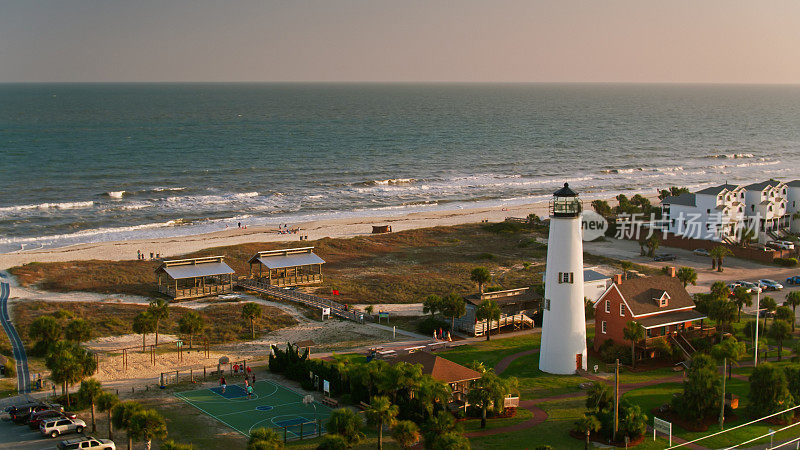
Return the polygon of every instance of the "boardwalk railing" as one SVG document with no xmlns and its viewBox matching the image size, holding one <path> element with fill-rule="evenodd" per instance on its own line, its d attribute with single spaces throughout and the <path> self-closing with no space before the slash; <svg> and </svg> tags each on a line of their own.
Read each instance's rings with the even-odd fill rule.
<svg viewBox="0 0 800 450">
<path fill-rule="evenodd" d="M 207 285 L 201 287 L 181 288 L 175 289 L 175 287 L 164 285 L 159 286 L 158 288 L 160 292 L 176 299 L 181 299 L 226 293 L 233 291 L 233 283 L 229 284 L 224 284 Z"/>
<path fill-rule="evenodd" d="M 242 288 L 259 292 L 284 300 L 300 303 L 307 306 L 320 309 L 330 308 L 332 315 L 342 318 L 359 322 L 368 319 L 368 315 L 361 312 L 350 309 L 339 303 L 313 295 L 304 293 L 289 289 L 278 287 L 252 279 L 244 279 L 238 281 L 238 285 Z"/>
</svg>

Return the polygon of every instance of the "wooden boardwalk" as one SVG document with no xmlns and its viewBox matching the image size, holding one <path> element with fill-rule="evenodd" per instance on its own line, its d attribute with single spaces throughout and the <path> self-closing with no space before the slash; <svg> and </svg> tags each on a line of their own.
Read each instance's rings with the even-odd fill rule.
<svg viewBox="0 0 800 450">
<path fill-rule="evenodd" d="M 313 295 L 300 292 L 295 290 L 278 287 L 248 279 L 244 279 L 237 282 L 238 286 L 244 289 L 263 293 L 279 299 L 298 303 L 317 309 L 321 311 L 325 308 L 330 308 L 331 315 L 341 318 L 361 323 L 368 319 L 368 315 L 348 309 L 343 305 L 339 303 Z"/>
</svg>

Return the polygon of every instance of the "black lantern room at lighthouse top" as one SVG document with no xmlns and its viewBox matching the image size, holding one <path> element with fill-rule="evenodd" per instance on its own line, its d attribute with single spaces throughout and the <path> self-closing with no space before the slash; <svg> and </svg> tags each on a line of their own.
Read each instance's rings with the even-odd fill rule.
<svg viewBox="0 0 800 450">
<path fill-rule="evenodd" d="M 569 187 L 568 183 L 564 183 L 564 186 L 553 194 L 553 198 L 550 203 L 550 215 L 553 217 L 576 217 L 580 215 L 582 211 L 582 204 L 578 196 L 578 194 Z"/>
</svg>

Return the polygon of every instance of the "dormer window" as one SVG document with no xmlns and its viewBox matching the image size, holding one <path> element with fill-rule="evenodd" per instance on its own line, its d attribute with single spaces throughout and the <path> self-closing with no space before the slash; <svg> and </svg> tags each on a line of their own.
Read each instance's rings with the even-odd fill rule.
<svg viewBox="0 0 800 450">
<path fill-rule="evenodd" d="M 670 298 L 670 297 L 666 291 L 662 291 L 664 292 L 659 297 L 655 298 L 654 299 L 657 305 L 661 308 L 668 306 L 668 302 Z"/>
</svg>

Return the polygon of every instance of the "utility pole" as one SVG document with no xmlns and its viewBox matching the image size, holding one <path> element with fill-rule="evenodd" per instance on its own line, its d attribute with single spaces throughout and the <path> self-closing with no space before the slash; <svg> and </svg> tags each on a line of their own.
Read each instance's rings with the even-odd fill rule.
<svg viewBox="0 0 800 450">
<path fill-rule="evenodd" d="M 719 422 L 721 431 L 724 428 L 724 422 L 725 400 L 726 383 L 727 367 L 726 369 L 727 363 L 727 357 L 723 357 L 723 366 L 722 389 L 722 394 L 720 415 Z"/>
<path fill-rule="evenodd" d="M 616 434 L 618 430 L 618 422 L 619 400 L 619 359 L 616 359 L 615 374 L 615 382 L 614 405 L 614 426 L 612 439 L 616 442 Z"/>
<path fill-rule="evenodd" d="M 755 334 L 754 339 L 754 367 L 757 367 L 758 363 L 758 337 L 760 313 L 760 292 L 757 291 L 756 308 Z"/>
</svg>

